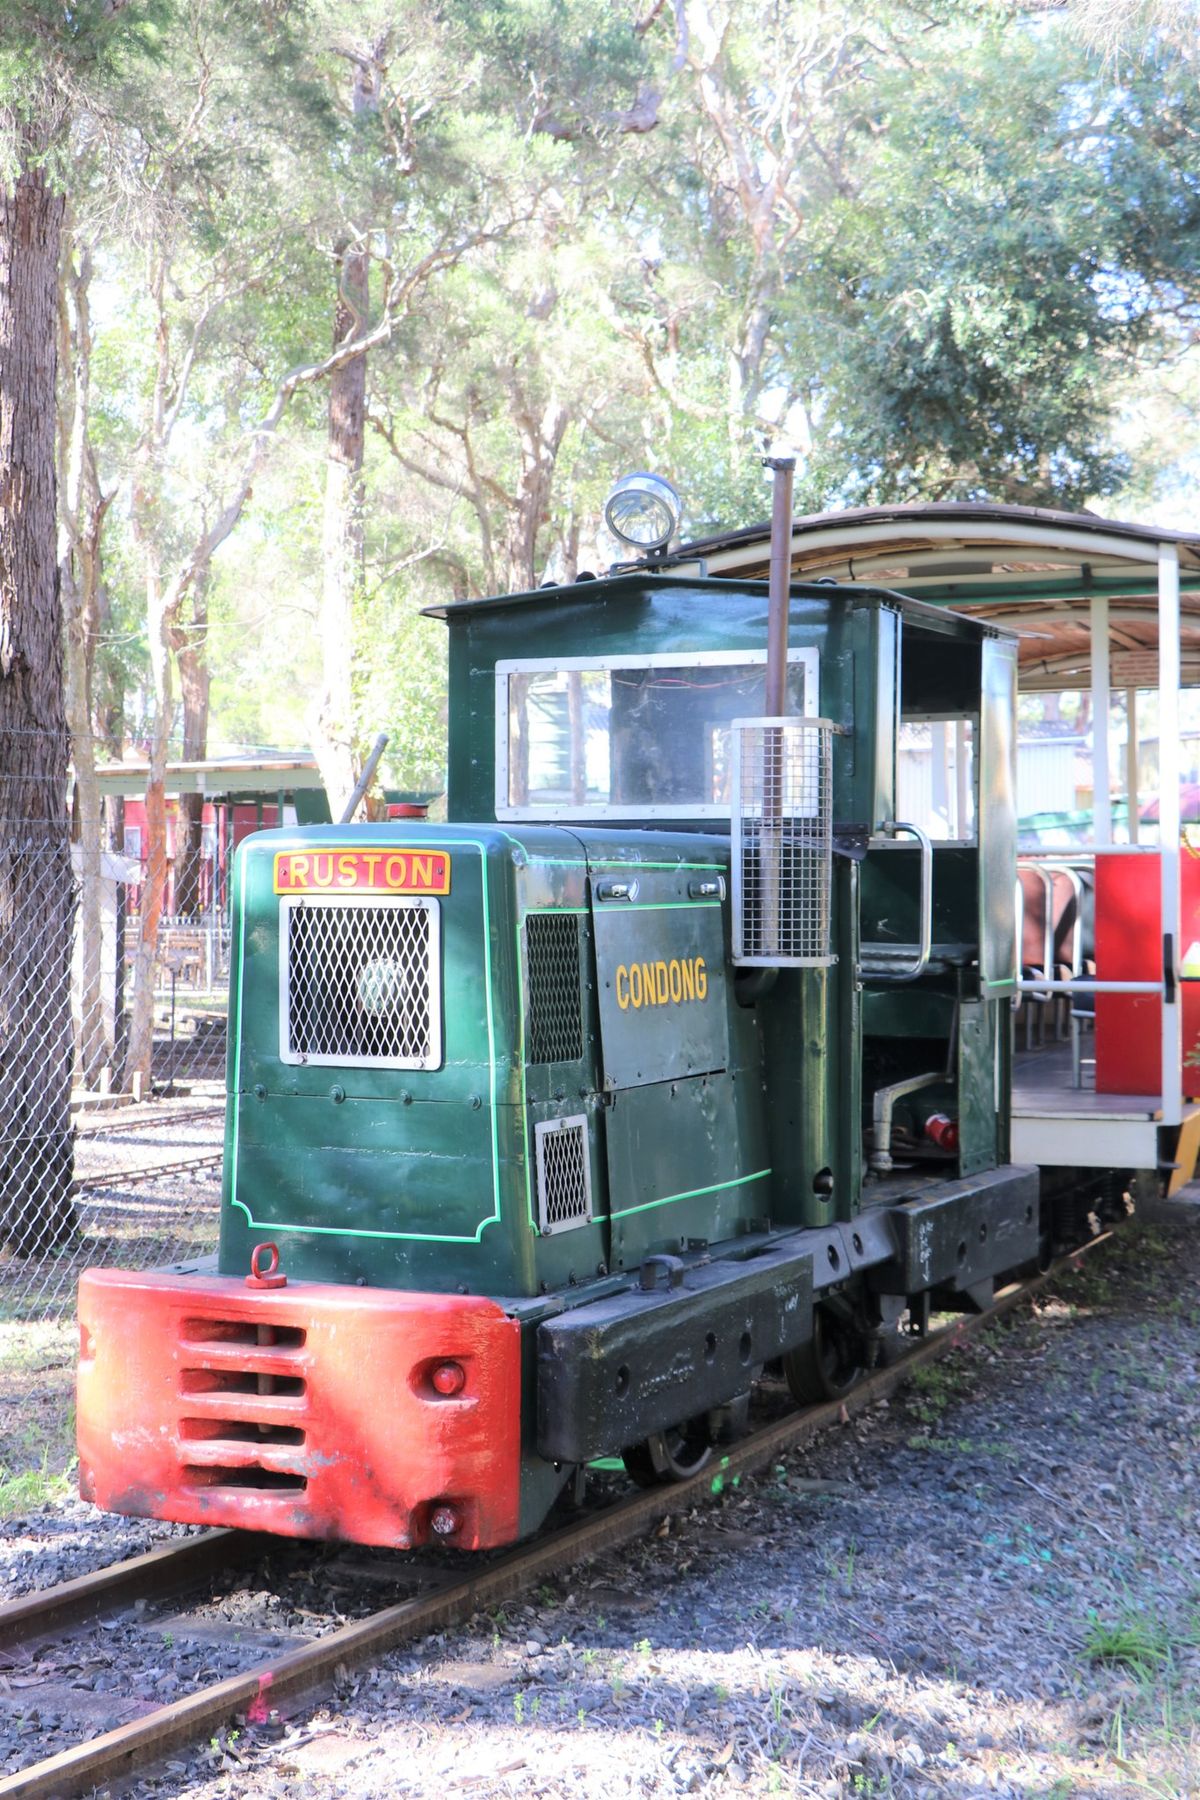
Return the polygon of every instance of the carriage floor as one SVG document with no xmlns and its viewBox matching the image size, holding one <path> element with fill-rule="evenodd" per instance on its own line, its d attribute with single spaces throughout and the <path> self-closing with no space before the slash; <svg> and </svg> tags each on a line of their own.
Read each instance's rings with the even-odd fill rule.
<svg viewBox="0 0 1200 1800">
<path fill-rule="evenodd" d="M 1154 1119 L 1159 1107 L 1158 1096 L 1095 1093 L 1094 1086 L 1093 1041 L 1089 1033 L 1083 1040 L 1083 1088 L 1072 1085 L 1071 1045 L 1067 1042 L 1050 1042 L 1027 1050 L 1018 1048 L 1014 1063 L 1012 1107 L 1014 1117 L 1057 1115 L 1067 1117 L 1109 1117 Z"/>
<path fill-rule="evenodd" d="M 1093 1086 L 1092 1038 L 1086 1033 L 1082 1043 L 1084 1088 L 1073 1086 L 1071 1044 L 1057 1041 L 1015 1053 L 1012 1098 L 1012 1153 L 1014 1161 L 1048 1166 L 1157 1170 L 1166 1178 L 1171 1195 L 1194 1176 L 1200 1154 L 1200 1104 L 1185 1102 L 1180 1126 L 1162 1127 L 1160 1096 L 1096 1093 Z"/>
</svg>

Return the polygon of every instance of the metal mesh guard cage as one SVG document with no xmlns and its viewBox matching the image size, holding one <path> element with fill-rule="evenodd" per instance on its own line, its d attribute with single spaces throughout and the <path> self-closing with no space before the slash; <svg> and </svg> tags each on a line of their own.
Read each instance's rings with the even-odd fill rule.
<svg viewBox="0 0 1200 1800">
<path fill-rule="evenodd" d="M 280 1056 L 283 1063 L 413 1069 L 441 1066 L 440 915 L 437 900 L 422 898 L 374 898 L 368 901 L 348 897 L 294 898 L 281 901 L 280 958 Z"/>
<path fill-rule="evenodd" d="M 837 960 L 831 953 L 832 739 L 836 728 L 827 720 L 804 717 L 740 719 L 733 722 L 732 895 L 733 961 L 743 965 L 775 967 L 825 967 Z"/>
</svg>

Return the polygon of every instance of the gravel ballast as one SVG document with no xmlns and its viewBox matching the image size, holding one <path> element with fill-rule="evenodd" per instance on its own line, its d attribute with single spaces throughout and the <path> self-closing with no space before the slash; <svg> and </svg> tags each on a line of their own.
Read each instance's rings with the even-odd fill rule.
<svg viewBox="0 0 1200 1800">
<path fill-rule="evenodd" d="M 840 1796 L 1200 1796 L 1200 1226 L 1131 1227 L 1019 1314 L 925 1371 L 900 1395 L 627 1548 L 613 1553 L 466 1627 L 346 1674 L 329 1700 L 295 1715 L 227 1732 L 130 1788 L 135 1795 L 314 1799 L 392 1795 L 661 1796 L 692 1792 Z M 277 1648 L 391 1598 L 387 1561 L 358 1552 L 330 1559 L 303 1599 L 282 1606 L 257 1574 L 207 1620 L 201 1607 L 156 1634 L 152 1654 L 102 1642 L 66 1671 L 49 1663 L 0 1672 L 0 1751 L 5 1772 L 47 1750 L 39 1707 L 68 1685 L 91 1695 L 97 1728 L 186 1691 L 198 1677 L 260 1660 L 263 1629 Z M 0 1584 L 9 1596 L 97 1567 L 169 1535 L 171 1528 L 106 1519 L 74 1499 L 6 1522 L 0 1542 Z"/>
</svg>

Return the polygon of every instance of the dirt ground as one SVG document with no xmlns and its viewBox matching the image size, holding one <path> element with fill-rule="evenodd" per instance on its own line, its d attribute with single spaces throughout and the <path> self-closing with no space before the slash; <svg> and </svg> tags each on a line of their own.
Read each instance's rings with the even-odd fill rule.
<svg viewBox="0 0 1200 1800">
<path fill-rule="evenodd" d="M 654 1796 L 693 1793 L 954 1800 L 983 1793 L 1023 1800 L 1200 1796 L 1200 1224 L 1131 1226 L 1026 1310 L 919 1375 L 906 1391 L 636 1545 L 568 1573 L 527 1599 L 347 1677 L 334 1700 L 286 1721 L 282 1738 L 229 1731 L 135 1788 L 142 1795 L 307 1800 L 395 1795 Z M 0 1448 L 9 1518 L 0 1535 L 0 1580 L 9 1593 L 24 1587 L 32 1563 L 49 1580 L 125 1553 L 129 1530 L 67 1497 L 70 1336 L 9 1331 L 0 1340 Z"/>
</svg>

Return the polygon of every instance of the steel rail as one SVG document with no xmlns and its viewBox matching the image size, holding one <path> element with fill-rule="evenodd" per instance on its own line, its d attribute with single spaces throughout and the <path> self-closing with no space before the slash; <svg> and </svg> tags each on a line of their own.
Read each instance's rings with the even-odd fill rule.
<svg viewBox="0 0 1200 1800">
<path fill-rule="evenodd" d="M 33 1592 L 0 1605 L 0 1646 L 10 1648 L 111 1609 L 128 1606 L 143 1598 L 158 1598 L 206 1579 L 233 1564 L 251 1560 L 269 1540 L 257 1534 L 221 1529 L 160 1545 L 150 1551 L 39 1592 Z"/>
<path fill-rule="evenodd" d="M 162 1115 L 157 1117 L 122 1118 L 117 1113 L 110 1122 L 101 1115 L 97 1115 L 97 1121 L 81 1127 L 77 1123 L 76 1141 L 100 1138 L 135 1131 L 150 1133 L 175 1125 L 224 1116 L 226 1108 L 223 1100 L 210 1105 Z"/>
<path fill-rule="evenodd" d="M 160 1165 L 126 1169 L 121 1168 L 78 1178 L 74 1190 L 79 1193 L 150 1181 L 159 1177 L 191 1172 L 219 1164 L 225 1155 L 222 1148 L 213 1152 Z"/>
<path fill-rule="evenodd" d="M 1056 1261 L 1045 1273 L 1002 1290 L 984 1312 L 964 1318 L 926 1339 L 889 1366 L 871 1374 L 847 1395 L 789 1415 L 731 1446 L 690 1479 L 623 1498 L 582 1521 L 563 1526 L 459 1577 L 449 1576 L 441 1586 L 339 1628 L 272 1661 L 233 1676 L 0 1780 L 0 1800 L 74 1800 L 105 1783 L 123 1780 L 135 1770 L 215 1730 L 253 1706 L 264 1707 L 317 1692 L 331 1683 L 336 1670 L 381 1654 L 416 1635 L 453 1625 L 592 1555 L 628 1542 L 669 1516 L 728 1489 L 831 1424 L 844 1423 L 900 1387 L 916 1369 L 948 1353 L 1032 1297 L 1113 1234 L 1106 1232 Z"/>
</svg>

